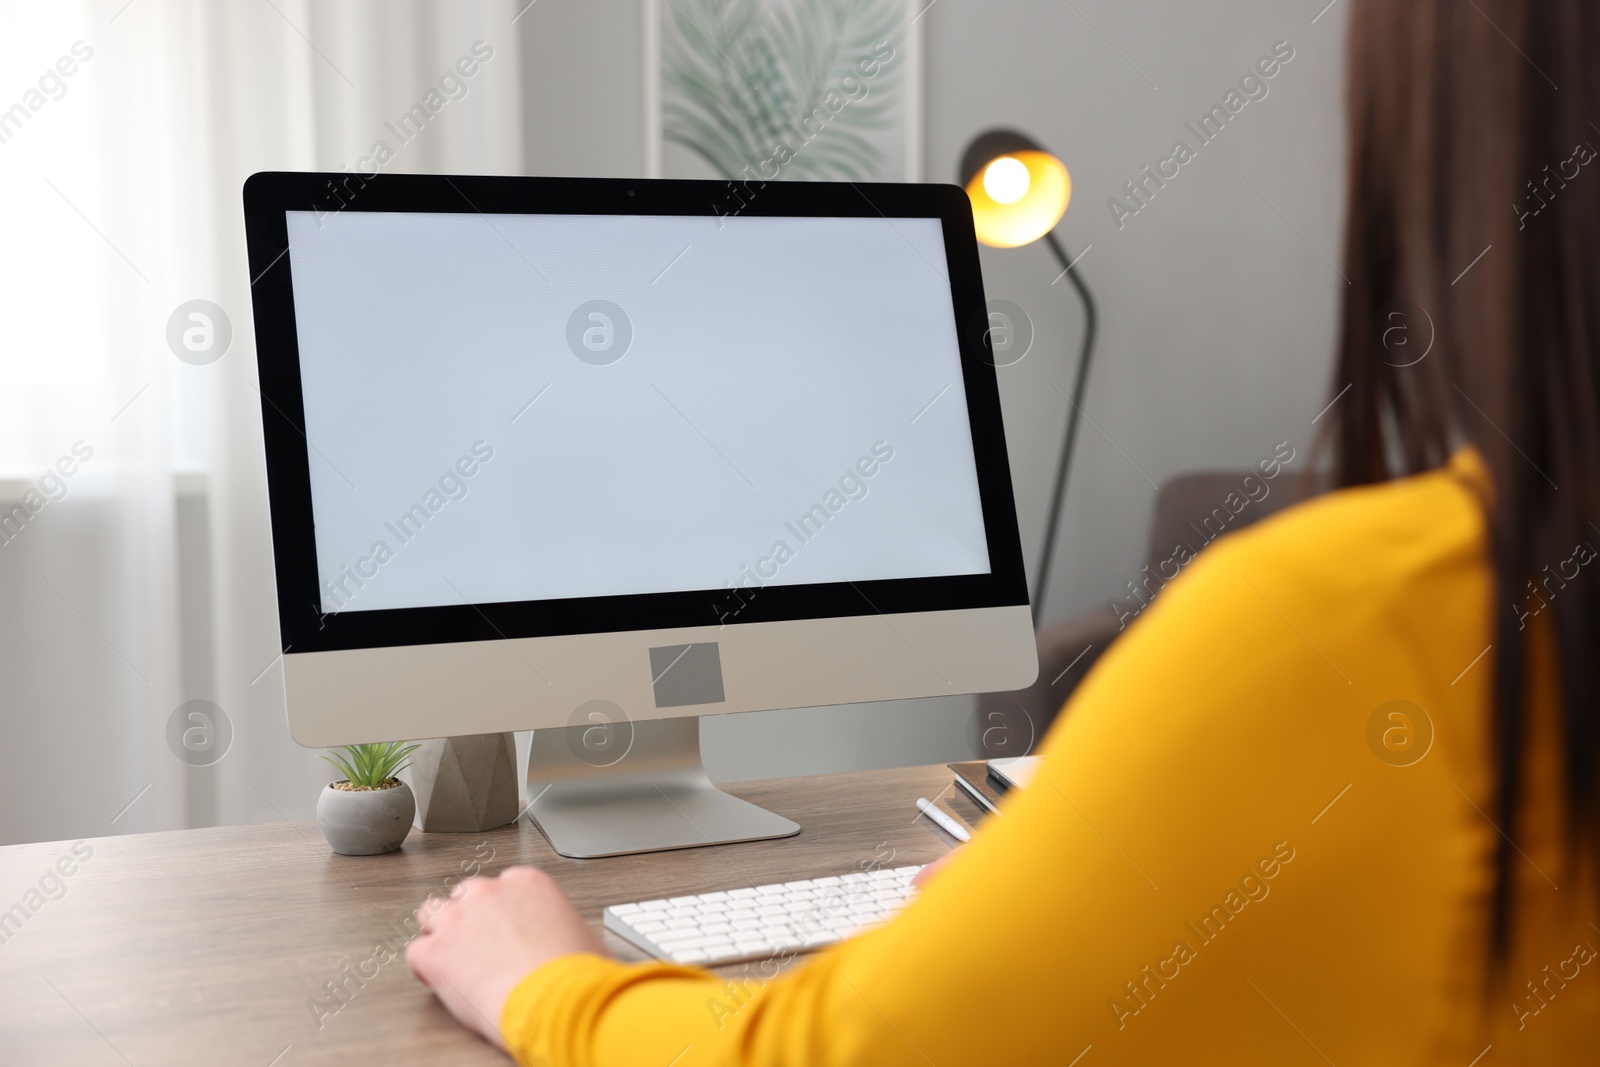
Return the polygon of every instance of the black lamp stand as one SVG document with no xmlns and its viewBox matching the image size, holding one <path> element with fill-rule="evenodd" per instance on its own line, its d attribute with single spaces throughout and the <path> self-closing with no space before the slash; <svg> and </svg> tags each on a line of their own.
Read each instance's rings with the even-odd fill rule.
<svg viewBox="0 0 1600 1067">
<path fill-rule="evenodd" d="M 1085 319 L 1079 359 L 1076 370 L 1065 431 L 1052 492 L 1040 560 L 1036 574 L 1032 605 L 1034 623 L 1037 628 L 1042 619 L 1044 599 L 1046 594 L 1079 421 L 1081 416 L 1097 323 L 1096 304 L 1066 251 L 1052 231 L 1045 235 L 1045 240 L 1063 267 L 1063 272 L 1075 290 L 1084 308 Z"/>
</svg>

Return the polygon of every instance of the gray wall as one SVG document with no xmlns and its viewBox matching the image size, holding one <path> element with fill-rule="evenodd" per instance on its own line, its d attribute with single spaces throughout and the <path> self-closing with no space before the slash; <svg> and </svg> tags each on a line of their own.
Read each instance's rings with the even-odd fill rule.
<svg viewBox="0 0 1600 1067">
<path fill-rule="evenodd" d="M 1342 202 L 1342 4 L 1311 24 L 1323 5 L 1245 0 L 1209 4 L 944 0 L 928 13 L 928 174 L 949 179 L 968 137 L 989 125 L 1014 125 L 1061 154 L 1075 179 L 1072 203 L 1059 231 L 1097 297 L 1101 330 L 1073 469 L 1046 618 L 1060 618 L 1119 596 L 1141 564 L 1155 485 L 1184 470 L 1247 467 L 1287 439 L 1304 463 L 1315 417 L 1324 406 L 1337 296 L 1345 284 L 1335 267 Z M 987 294 L 1022 305 L 1038 329 L 1033 349 L 1022 363 L 1002 370 L 1001 383 L 1024 541 L 1037 554 L 1081 326 L 1080 310 L 1047 249 L 982 252 Z M 1214 141 L 1119 229 L 1106 202 L 1181 139 L 1198 144 L 1183 123 L 1197 121 L 1280 39 L 1296 53 Z"/>
<path fill-rule="evenodd" d="M 1059 233 L 1074 254 L 1099 303 L 1101 330 L 1062 528 L 1046 619 L 1058 619 L 1116 598 L 1141 565 L 1156 484 L 1183 470 L 1248 467 L 1287 440 L 1305 463 L 1315 417 L 1325 404 L 1336 300 L 1344 283 L 1335 268 L 1342 201 L 1342 59 L 1345 4 L 1317 17 L 1325 2 L 1115 3 L 1110 0 L 939 0 L 920 19 L 925 37 L 926 175 L 953 181 L 956 161 L 971 136 L 994 125 L 1019 127 L 1059 153 L 1074 176 L 1073 200 Z M 544 1 L 521 20 L 526 68 L 529 173 L 637 175 L 643 167 L 637 0 Z M 970 699 L 739 715 L 707 720 L 707 761 L 721 779 L 930 762 L 967 756 Z M 1080 308 L 1046 247 L 982 251 L 987 294 L 1021 305 L 1037 330 L 1029 356 L 1001 372 L 1002 397 L 1025 551 L 1036 560 L 1082 325 Z M 1189 164 L 1119 229 L 1106 201 L 1182 138 L 1197 145 L 1183 123 L 1200 119 L 1278 41 L 1289 41 L 1295 56 Z"/>
<path fill-rule="evenodd" d="M 644 129 L 641 0 L 539 0 L 519 18 L 525 85 L 524 126 L 528 174 L 563 176 L 635 177 L 644 175 Z"/>
</svg>

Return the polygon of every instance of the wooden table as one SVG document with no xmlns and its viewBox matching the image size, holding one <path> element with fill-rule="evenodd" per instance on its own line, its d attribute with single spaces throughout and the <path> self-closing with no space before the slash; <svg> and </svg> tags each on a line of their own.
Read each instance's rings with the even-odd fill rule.
<svg viewBox="0 0 1600 1067">
<path fill-rule="evenodd" d="M 980 815 L 942 766 L 736 784 L 727 790 L 802 823 L 802 834 L 791 839 L 594 860 L 558 857 L 528 820 L 479 835 L 411 834 L 398 854 L 361 858 L 334 856 L 312 822 L 203 829 L 92 839 L 82 843 L 62 842 L 0 847 L 0 1065 L 299 1067 L 305 1064 L 448 1065 L 505 1064 L 502 1054 L 458 1028 L 397 955 L 411 934 L 404 924 L 419 902 L 480 864 L 485 874 L 528 863 L 553 873 L 597 931 L 604 904 L 842 873 L 875 865 L 925 863 L 948 851 L 954 842 L 914 810 L 917 796 L 937 797 L 970 824 Z M 640 958 L 637 950 L 606 932 L 605 942 L 620 958 Z"/>
</svg>

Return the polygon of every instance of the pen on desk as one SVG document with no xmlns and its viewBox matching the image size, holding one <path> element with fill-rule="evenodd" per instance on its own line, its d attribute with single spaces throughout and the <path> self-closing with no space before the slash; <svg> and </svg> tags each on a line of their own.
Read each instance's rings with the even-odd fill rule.
<svg viewBox="0 0 1600 1067">
<path fill-rule="evenodd" d="M 966 842 L 970 840 L 970 834 L 963 826 L 946 814 L 934 804 L 925 798 L 918 798 L 917 806 L 922 813 L 926 815 L 948 833 L 959 841 Z"/>
</svg>

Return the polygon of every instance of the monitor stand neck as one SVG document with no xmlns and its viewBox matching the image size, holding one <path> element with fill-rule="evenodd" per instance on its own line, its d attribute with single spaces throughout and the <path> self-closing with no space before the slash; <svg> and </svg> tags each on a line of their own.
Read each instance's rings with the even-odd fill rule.
<svg viewBox="0 0 1600 1067">
<path fill-rule="evenodd" d="M 590 858 L 788 837 L 800 832 L 799 824 L 725 793 L 711 783 L 701 761 L 698 717 L 684 717 L 641 722 L 535 730 L 532 739 L 528 772 L 528 813 L 558 854 L 574 858 Z"/>
</svg>

